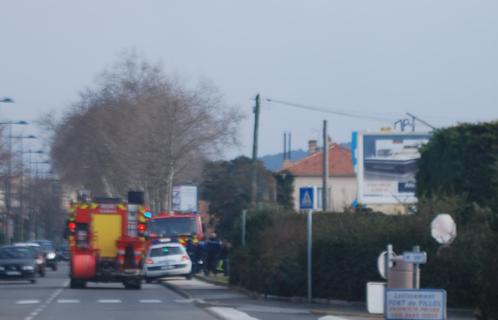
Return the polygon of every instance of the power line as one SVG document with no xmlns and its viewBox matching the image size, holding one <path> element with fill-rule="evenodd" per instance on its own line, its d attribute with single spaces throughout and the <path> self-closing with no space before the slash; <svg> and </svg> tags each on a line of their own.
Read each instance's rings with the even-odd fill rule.
<svg viewBox="0 0 498 320">
<path fill-rule="evenodd" d="M 391 122 L 399 116 L 386 117 L 366 115 L 364 114 L 356 114 L 339 110 L 313 106 L 301 104 L 280 100 L 267 98 L 266 101 L 272 103 L 284 105 L 297 108 L 332 114 L 348 117 L 355 118 L 359 118 L 363 119 L 374 120 L 384 122 L 388 121 Z"/>
</svg>

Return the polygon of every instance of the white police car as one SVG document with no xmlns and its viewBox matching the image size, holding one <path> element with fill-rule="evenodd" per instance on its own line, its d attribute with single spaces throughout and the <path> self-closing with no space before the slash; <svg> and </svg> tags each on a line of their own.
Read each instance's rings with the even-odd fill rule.
<svg viewBox="0 0 498 320">
<path fill-rule="evenodd" d="M 162 241 L 155 241 L 151 246 L 148 251 L 144 268 L 144 274 L 146 282 L 149 283 L 156 279 L 171 276 L 184 276 L 188 279 L 191 279 L 192 263 L 185 249 L 181 244 L 174 242 L 167 242 L 170 240 L 164 240 Z"/>
</svg>

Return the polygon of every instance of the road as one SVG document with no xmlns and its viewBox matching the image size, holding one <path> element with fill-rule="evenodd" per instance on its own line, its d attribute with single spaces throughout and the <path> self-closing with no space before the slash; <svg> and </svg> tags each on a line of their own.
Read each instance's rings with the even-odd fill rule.
<svg viewBox="0 0 498 320">
<path fill-rule="evenodd" d="M 37 278 L 37 283 L 0 281 L 0 320 L 96 320 L 103 319 L 107 320 L 168 319 L 176 320 L 191 319 L 211 320 L 215 319 L 234 320 L 348 320 L 357 320 L 361 318 L 349 317 L 325 317 L 312 314 L 307 308 L 292 307 L 287 303 L 278 303 L 252 300 L 243 295 L 216 288 L 198 280 L 171 279 L 167 281 L 169 286 L 176 285 L 198 292 L 193 299 L 189 299 L 168 288 L 162 284 L 143 284 L 142 290 L 126 290 L 121 284 L 109 283 L 89 283 L 86 289 L 72 289 L 68 288 L 69 281 L 68 276 L 68 265 L 64 263 L 59 266 L 59 271 L 47 271 L 47 276 L 43 278 Z"/>
<path fill-rule="evenodd" d="M 57 272 L 47 271 L 46 278 L 38 278 L 38 282 L 34 284 L 19 282 L 8 282 L 0 281 L 0 319 L 5 320 L 63 320 L 68 319 L 77 320 L 118 319 L 123 320 L 152 319 L 216 319 L 204 310 L 159 284 L 144 284 L 142 290 L 125 290 L 121 284 L 96 284 L 90 283 L 86 289 L 68 289 L 68 267 L 64 263 Z"/>
</svg>

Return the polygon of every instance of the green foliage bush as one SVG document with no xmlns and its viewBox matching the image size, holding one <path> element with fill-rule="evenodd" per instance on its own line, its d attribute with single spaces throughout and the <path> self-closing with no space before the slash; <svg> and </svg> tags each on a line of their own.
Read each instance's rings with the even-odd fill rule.
<svg viewBox="0 0 498 320">
<path fill-rule="evenodd" d="M 497 264 L 497 235 L 491 227 L 493 213 L 489 210 L 474 206 L 463 205 L 468 202 L 463 198 L 446 196 L 420 200 L 417 214 L 406 216 L 388 216 L 377 213 L 315 213 L 313 224 L 313 279 L 314 297 L 350 300 L 365 301 L 366 283 L 370 281 L 383 281 L 378 274 L 376 265 L 377 257 L 389 243 L 394 245 L 395 252 L 400 254 L 416 245 L 428 253 L 428 263 L 421 267 L 421 286 L 427 288 L 442 288 L 447 290 L 449 306 L 478 307 L 488 313 L 496 306 L 488 302 L 497 295 L 498 283 L 496 268 Z M 262 293 L 290 296 L 306 296 L 306 215 L 283 212 L 276 208 L 265 208 L 248 213 L 248 246 L 235 248 L 232 259 L 231 283 Z M 437 213 L 450 212 L 458 223 L 458 237 L 450 246 L 442 248 L 430 237 L 430 223 Z"/>
</svg>

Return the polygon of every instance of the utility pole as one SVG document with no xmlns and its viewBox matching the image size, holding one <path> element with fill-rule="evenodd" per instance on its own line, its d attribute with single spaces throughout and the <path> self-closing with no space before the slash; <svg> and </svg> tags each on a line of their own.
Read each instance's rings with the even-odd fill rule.
<svg viewBox="0 0 498 320">
<path fill-rule="evenodd" d="M 251 204 L 253 207 L 256 205 L 257 197 L 257 160 L 258 138 L 259 119 L 260 109 L 260 96 L 258 93 L 255 98 L 255 106 L 253 110 L 254 116 L 254 131 L 253 142 L 252 165 L 252 169 L 251 190 Z"/>
<path fill-rule="evenodd" d="M 322 180 L 323 178 L 322 187 L 322 208 L 323 212 L 327 211 L 328 207 L 328 189 L 329 167 L 329 147 L 327 129 L 327 120 L 323 120 L 323 153 Z"/>
</svg>

